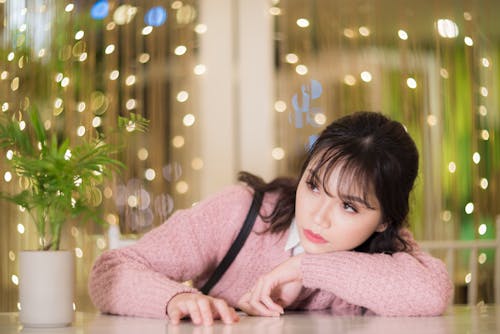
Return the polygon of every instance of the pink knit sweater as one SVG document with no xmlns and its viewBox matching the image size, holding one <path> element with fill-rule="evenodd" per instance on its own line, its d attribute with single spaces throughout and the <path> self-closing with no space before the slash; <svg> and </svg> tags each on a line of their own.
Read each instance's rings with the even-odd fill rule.
<svg viewBox="0 0 500 334">
<path fill-rule="evenodd" d="M 146 234 L 135 244 L 129 247 L 105 252 L 97 260 L 93 267 L 89 281 L 89 294 L 94 304 L 103 312 L 124 315 L 160 318 L 166 318 L 166 305 L 174 295 L 184 292 L 199 292 L 195 287 L 201 287 L 224 256 L 240 229 L 252 200 L 251 190 L 243 185 L 230 187 L 206 199 L 190 209 L 178 211 L 162 225 Z M 379 254 L 370 254 L 345 251 L 321 254 L 306 254 L 302 260 L 303 289 L 296 301 L 287 309 L 321 310 L 330 309 L 333 314 L 361 314 L 365 312 L 391 316 L 425 316 L 442 314 L 449 303 L 453 288 L 444 264 L 439 260 L 417 249 L 413 253 Z M 291 256 L 291 251 L 284 250 L 288 232 L 279 234 L 263 233 L 251 233 L 235 261 L 210 293 L 214 297 L 222 298 L 235 308 L 239 299 L 253 284 L 259 276 L 269 271 Z M 260 213 L 268 214 L 274 206 L 276 195 L 266 194 Z M 268 225 L 258 218 L 255 223 L 253 232 L 263 231 Z M 194 288 L 181 283 L 192 279 Z M 406 231 L 411 242 L 411 234 Z"/>
</svg>

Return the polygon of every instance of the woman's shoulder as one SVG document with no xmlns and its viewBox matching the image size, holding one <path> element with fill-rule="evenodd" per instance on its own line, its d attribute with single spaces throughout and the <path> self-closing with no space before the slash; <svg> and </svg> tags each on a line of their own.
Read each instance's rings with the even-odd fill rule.
<svg viewBox="0 0 500 334">
<path fill-rule="evenodd" d="M 248 186 L 241 184 L 236 184 L 232 185 L 226 186 L 215 192 L 207 196 L 189 208 L 179 210 L 173 215 L 177 218 L 184 217 L 201 222 L 206 222 L 211 221 L 212 223 L 219 222 L 229 222 L 240 219 L 240 217 L 246 213 L 253 197 L 253 190 Z"/>
<path fill-rule="evenodd" d="M 235 184 L 226 186 L 215 192 L 209 195 L 197 204 L 201 206 L 225 206 L 227 205 L 232 207 L 236 205 L 243 204 L 250 202 L 253 196 L 253 189 L 246 185 L 242 184 Z"/>
<path fill-rule="evenodd" d="M 254 189 L 247 185 L 243 183 L 233 184 L 234 185 L 227 186 L 216 192 L 208 196 L 197 205 L 229 205 L 233 207 L 235 204 L 237 208 L 241 203 L 242 207 L 247 208 L 251 201 L 254 195 Z M 274 193 L 265 193 L 263 201 L 263 206 L 273 206 L 277 200 L 279 195 L 273 192 Z"/>
</svg>

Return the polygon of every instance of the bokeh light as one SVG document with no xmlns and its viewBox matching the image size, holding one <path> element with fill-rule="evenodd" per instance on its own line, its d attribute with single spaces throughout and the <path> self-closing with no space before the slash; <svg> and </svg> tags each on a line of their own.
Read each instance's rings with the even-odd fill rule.
<svg viewBox="0 0 500 334">
<path fill-rule="evenodd" d="M 148 25 L 157 27 L 162 25 L 163 24 L 164 24 L 167 19 L 167 13 L 166 9 L 161 6 L 157 6 L 150 8 L 146 13 L 144 17 L 144 22 Z"/>
<path fill-rule="evenodd" d="M 92 6 L 90 10 L 90 14 L 93 19 L 97 20 L 101 20 L 108 16 L 109 12 L 109 4 L 107 0 L 100 0 L 95 2 Z"/>
</svg>

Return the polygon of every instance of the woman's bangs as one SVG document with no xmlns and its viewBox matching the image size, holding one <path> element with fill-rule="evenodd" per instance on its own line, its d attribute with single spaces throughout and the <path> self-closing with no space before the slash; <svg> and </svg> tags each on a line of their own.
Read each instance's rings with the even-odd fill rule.
<svg viewBox="0 0 500 334">
<path fill-rule="evenodd" d="M 337 150 L 324 153 L 315 165 L 313 169 L 314 174 L 321 177 L 323 190 L 331 196 L 331 192 L 328 188 L 329 181 L 333 172 L 337 178 L 337 195 L 344 201 L 351 202 L 353 197 L 359 198 L 369 207 L 373 207 L 374 203 L 370 203 L 369 199 L 371 194 L 374 193 L 373 180 L 373 176 L 368 167 L 370 164 L 363 160 L 361 156 L 357 156 L 337 149 Z"/>
</svg>

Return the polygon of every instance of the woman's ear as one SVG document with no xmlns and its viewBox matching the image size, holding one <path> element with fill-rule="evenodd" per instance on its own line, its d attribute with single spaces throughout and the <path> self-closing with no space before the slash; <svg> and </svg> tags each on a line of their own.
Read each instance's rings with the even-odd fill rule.
<svg viewBox="0 0 500 334">
<path fill-rule="evenodd" d="M 377 226 L 375 231 L 378 232 L 384 232 L 386 229 L 388 224 L 386 222 L 382 222 L 377 225 L 379 226 Z"/>
</svg>

